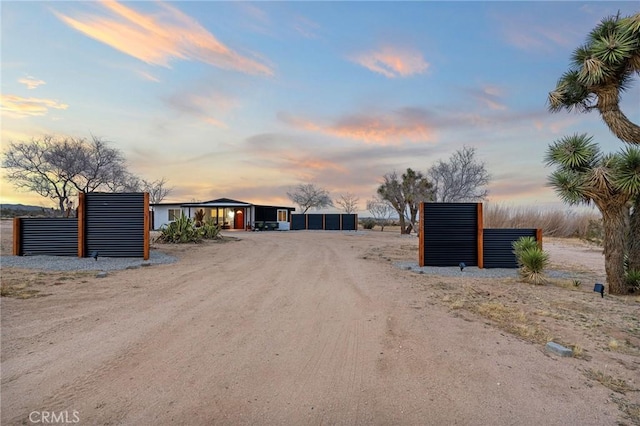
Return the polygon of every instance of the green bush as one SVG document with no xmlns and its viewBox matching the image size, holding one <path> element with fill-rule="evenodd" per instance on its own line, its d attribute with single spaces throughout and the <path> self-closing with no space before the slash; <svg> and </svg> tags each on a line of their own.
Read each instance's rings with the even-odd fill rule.
<svg viewBox="0 0 640 426">
<path fill-rule="evenodd" d="M 518 264 L 520 267 L 520 274 L 524 281 L 535 284 L 542 284 L 545 282 L 544 275 L 544 271 L 547 267 L 549 263 L 549 254 L 540 249 L 534 237 L 522 237 L 512 243 Z"/>
<path fill-rule="evenodd" d="M 626 271 L 625 281 L 629 288 L 630 292 L 640 292 L 640 270 L 632 270 L 634 269 Z"/>
<path fill-rule="evenodd" d="M 219 225 L 211 218 L 208 218 L 204 223 L 200 229 L 202 233 L 202 237 L 205 239 L 216 239 L 220 237 L 220 233 L 221 229 Z"/>
<path fill-rule="evenodd" d="M 199 229 L 197 229 L 193 220 L 182 214 L 179 218 L 167 225 L 161 227 L 158 241 L 168 243 L 187 243 L 200 242 L 202 238 L 202 234 Z"/>
<path fill-rule="evenodd" d="M 215 239 L 220 238 L 220 227 L 211 217 L 199 225 L 197 222 L 183 214 L 173 222 L 160 228 L 160 235 L 156 241 L 167 243 L 195 243 L 200 242 L 204 239 Z"/>
</svg>

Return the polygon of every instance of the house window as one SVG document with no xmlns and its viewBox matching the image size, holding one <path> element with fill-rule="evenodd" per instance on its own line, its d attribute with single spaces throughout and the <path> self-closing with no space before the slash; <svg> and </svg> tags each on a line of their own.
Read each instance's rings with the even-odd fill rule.
<svg viewBox="0 0 640 426">
<path fill-rule="evenodd" d="M 288 221 L 287 214 L 287 210 L 282 209 L 278 209 L 277 212 L 277 221 L 280 222 L 286 222 Z"/>
<path fill-rule="evenodd" d="M 168 209 L 168 220 L 170 221 L 174 221 L 179 218 L 180 218 L 181 214 L 181 209 Z"/>
</svg>

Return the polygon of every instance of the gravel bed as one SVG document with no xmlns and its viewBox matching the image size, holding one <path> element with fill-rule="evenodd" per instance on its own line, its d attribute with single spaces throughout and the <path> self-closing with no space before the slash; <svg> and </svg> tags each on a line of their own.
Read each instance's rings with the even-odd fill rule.
<svg viewBox="0 0 640 426">
<path fill-rule="evenodd" d="M 176 262 L 176 258 L 155 250 L 151 250 L 148 261 L 141 258 L 130 258 L 100 257 L 96 260 L 90 257 L 84 258 L 61 256 L 49 256 L 45 255 L 31 256 L 2 256 L 0 260 L 1 267 L 12 267 L 26 269 L 64 271 L 109 271 L 138 268 L 137 267 L 161 264 L 168 264 Z"/>
<path fill-rule="evenodd" d="M 496 268 L 485 268 L 481 269 L 477 267 L 471 266 L 466 266 L 462 272 L 458 266 L 452 267 L 440 267 L 430 266 L 420 267 L 417 262 L 395 262 L 394 265 L 400 269 L 406 270 L 421 274 L 429 274 L 441 276 L 469 277 L 488 278 L 514 278 L 518 277 L 518 269 Z M 574 278 L 576 274 L 563 271 L 553 270 L 546 270 L 545 275 L 550 278 Z"/>
</svg>

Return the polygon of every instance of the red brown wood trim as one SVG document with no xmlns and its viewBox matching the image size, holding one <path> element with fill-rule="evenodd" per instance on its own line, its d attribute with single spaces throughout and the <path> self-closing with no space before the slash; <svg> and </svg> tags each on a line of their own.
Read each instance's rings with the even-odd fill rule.
<svg viewBox="0 0 640 426">
<path fill-rule="evenodd" d="M 339 228 L 342 232 L 343 228 L 343 216 L 341 213 L 339 216 Z"/>
<path fill-rule="evenodd" d="M 482 269 L 484 265 L 483 264 L 484 257 L 483 250 L 483 234 L 484 236 L 483 229 L 483 203 L 477 203 L 477 258 L 478 268 Z"/>
<path fill-rule="evenodd" d="M 355 214 L 355 231 L 358 231 L 359 227 L 358 216 L 358 214 Z"/>
<path fill-rule="evenodd" d="M 85 244 L 85 193 L 81 192 L 78 195 L 77 223 L 78 227 L 78 257 L 82 258 L 85 257 L 85 253 L 86 249 Z"/>
<path fill-rule="evenodd" d="M 424 257 L 425 259 L 425 244 L 424 240 L 425 236 L 424 229 L 426 219 L 425 216 L 425 203 L 420 203 L 419 208 L 420 221 L 419 226 L 419 236 L 418 234 L 419 242 L 419 263 L 420 268 L 425 266 Z"/>
<path fill-rule="evenodd" d="M 149 260 L 150 238 L 150 222 L 149 218 L 150 214 L 149 209 L 150 205 L 149 204 L 149 193 L 145 191 L 144 196 L 144 243 L 143 241 L 144 246 L 143 251 L 144 249 L 143 260 Z"/>
<path fill-rule="evenodd" d="M 323 214 L 322 217 L 322 230 L 326 230 L 326 214 Z"/>
<path fill-rule="evenodd" d="M 543 234 L 542 229 L 538 228 L 537 230 L 536 228 L 536 238 L 538 245 L 538 246 L 542 251 L 543 247 Z"/>
<path fill-rule="evenodd" d="M 21 242 L 21 218 L 17 217 L 14 217 L 13 222 L 13 256 L 20 256 Z"/>
<path fill-rule="evenodd" d="M 308 230 L 308 216 L 305 212 L 304 217 L 305 215 L 305 230 Z"/>
</svg>

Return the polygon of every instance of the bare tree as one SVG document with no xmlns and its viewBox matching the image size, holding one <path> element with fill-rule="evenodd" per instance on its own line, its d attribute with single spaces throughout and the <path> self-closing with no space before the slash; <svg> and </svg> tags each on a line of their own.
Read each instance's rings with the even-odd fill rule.
<svg viewBox="0 0 640 426">
<path fill-rule="evenodd" d="M 166 197 L 173 189 L 172 187 L 167 187 L 167 181 L 165 177 L 161 177 L 163 178 L 153 181 L 142 180 L 142 187 L 144 191 L 149 193 L 150 203 L 154 204 L 161 203 Z"/>
<path fill-rule="evenodd" d="M 366 205 L 366 209 L 371 213 L 377 224 L 379 224 L 381 228 L 381 231 L 384 231 L 384 227 L 388 224 L 395 210 L 389 203 L 380 197 L 378 196 L 374 198 L 367 201 Z"/>
<path fill-rule="evenodd" d="M 93 136 L 91 142 L 84 139 L 71 137 L 59 139 L 52 136 L 46 136 L 40 139 L 33 139 L 27 142 L 11 142 L 3 157 L 2 165 L 7 171 L 7 177 L 17 188 L 35 192 L 40 195 L 56 201 L 61 211 L 64 211 L 67 200 L 79 192 L 91 192 L 99 190 L 111 190 L 131 184 L 136 178 L 127 171 L 124 158 L 119 150 L 110 147 L 100 139 Z"/>
<path fill-rule="evenodd" d="M 398 213 L 402 234 L 409 234 L 412 230 L 417 232 L 417 216 L 420 203 L 431 200 L 433 196 L 432 185 L 421 172 L 415 172 L 409 167 L 402 176 L 402 181 L 399 180 L 396 172 L 389 173 L 383 176 L 384 181 L 377 190 L 378 195 L 389 203 L 395 210 Z M 405 222 L 409 222 L 408 226 Z"/>
<path fill-rule="evenodd" d="M 330 197 L 328 192 L 324 189 L 316 187 L 314 184 L 301 184 L 294 188 L 291 192 L 287 192 L 287 195 L 291 201 L 295 203 L 300 207 L 302 214 L 304 214 L 311 208 L 319 209 L 330 206 L 333 206 L 333 202 Z"/>
<path fill-rule="evenodd" d="M 464 202 L 481 201 L 487 197 L 488 192 L 485 186 L 490 182 L 490 175 L 485 169 L 484 163 L 477 161 L 475 157 L 475 148 L 466 146 L 452 154 L 447 163 L 441 160 L 429 169 L 428 174 L 434 186 L 434 201 L 443 202 Z"/>
<path fill-rule="evenodd" d="M 338 206 L 348 214 L 353 214 L 357 212 L 359 199 L 358 197 L 351 193 L 347 193 L 345 194 L 341 194 L 335 202 Z"/>
</svg>

